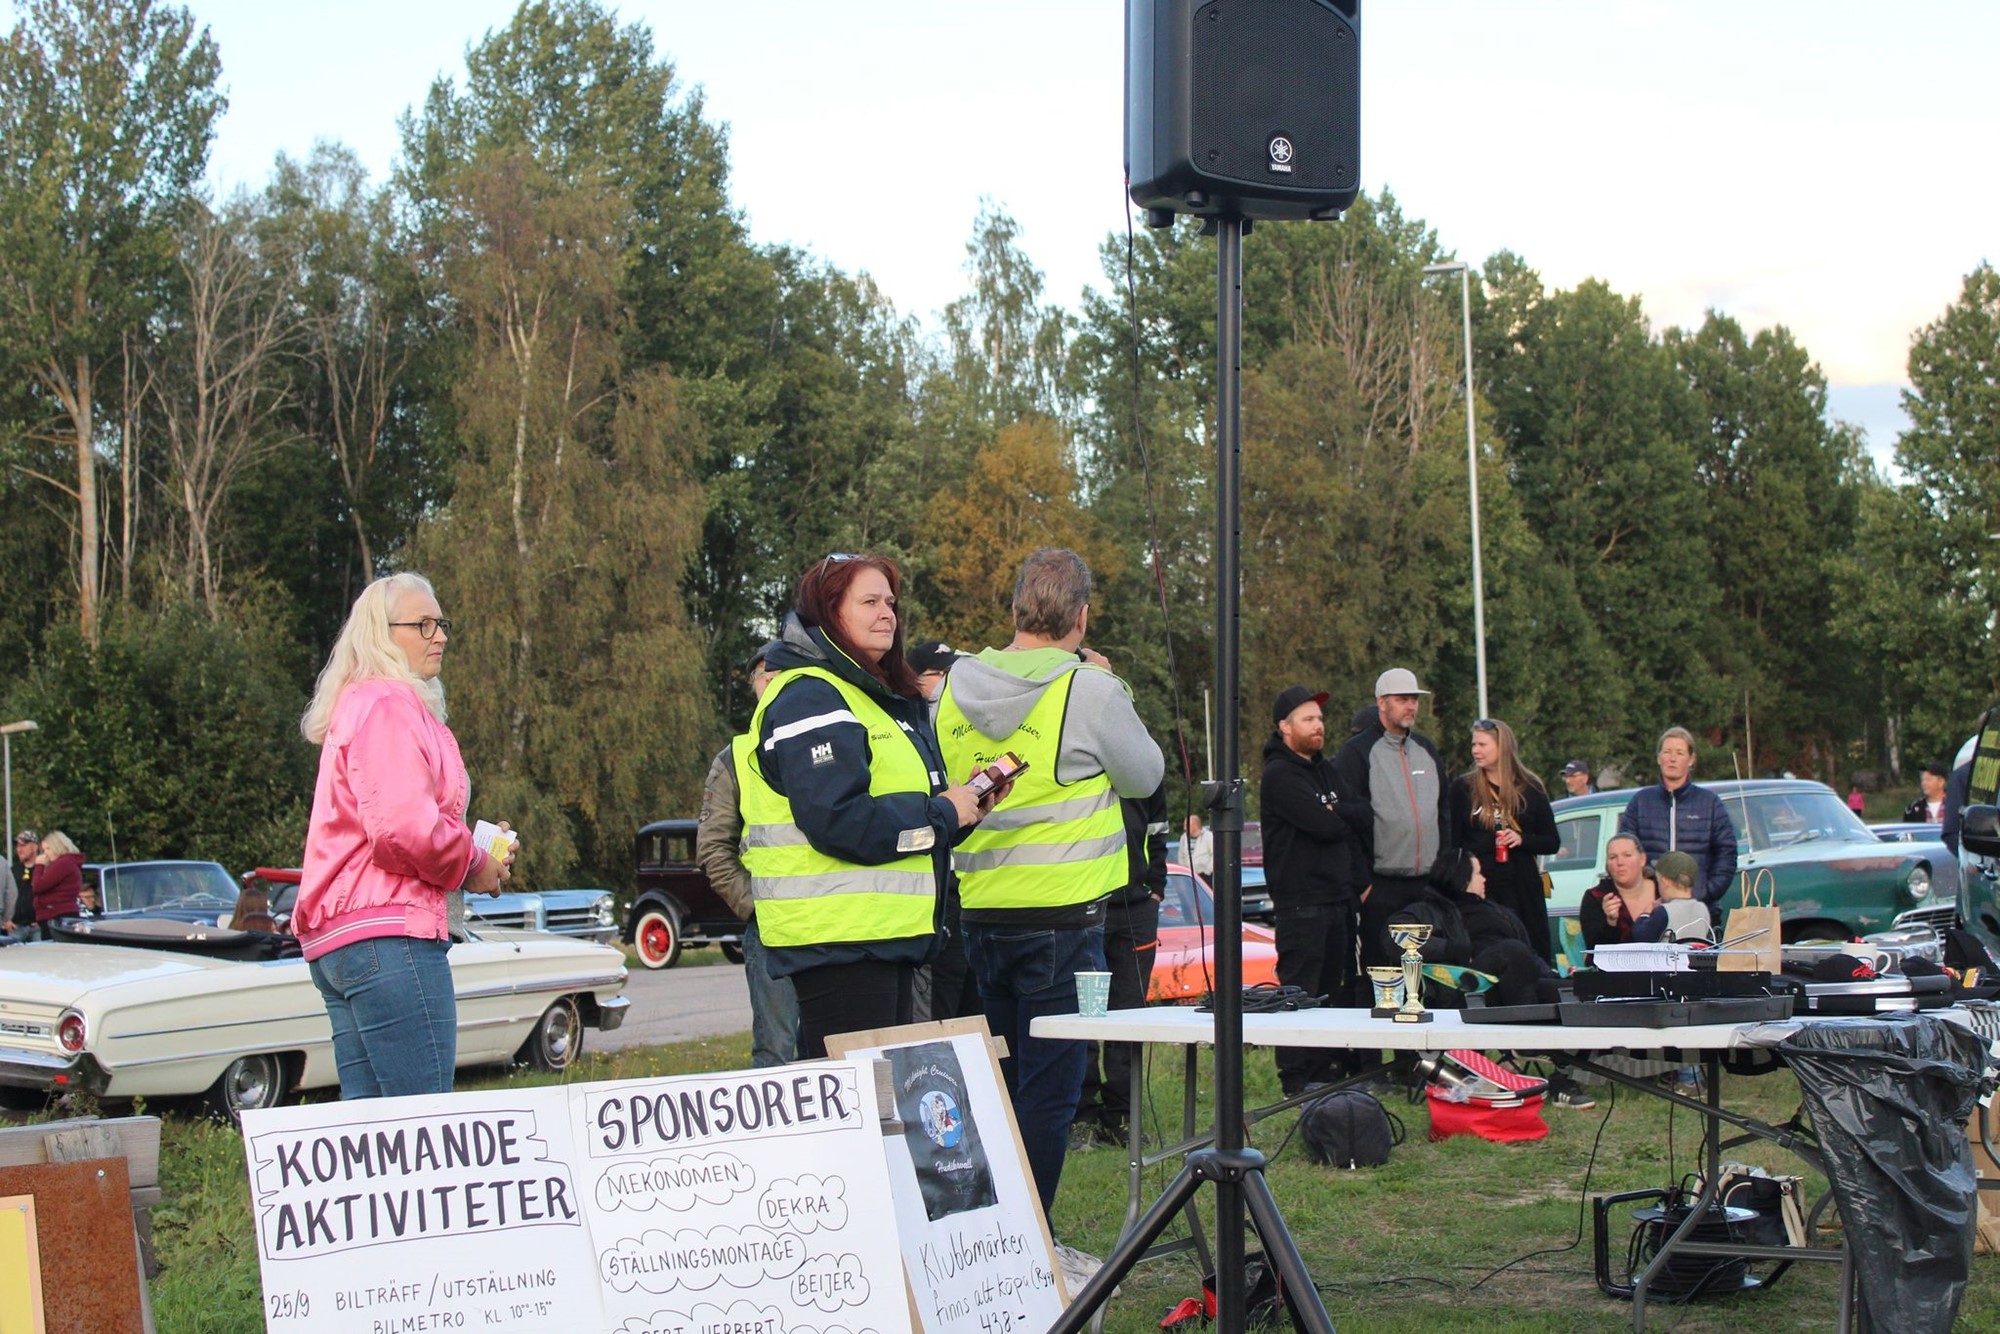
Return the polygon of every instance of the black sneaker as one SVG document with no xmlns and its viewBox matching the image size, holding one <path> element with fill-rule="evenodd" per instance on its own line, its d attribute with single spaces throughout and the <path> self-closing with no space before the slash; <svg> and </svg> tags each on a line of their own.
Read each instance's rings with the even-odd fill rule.
<svg viewBox="0 0 2000 1334">
<path fill-rule="evenodd" d="M 1580 1087 L 1571 1085 L 1554 1090 L 1547 1097 L 1545 1101 L 1551 1105 L 1577 1110 L 1589 1110 L 1597 1105 L 1595 1099 L 1591 1097 Z"/>
</svg>

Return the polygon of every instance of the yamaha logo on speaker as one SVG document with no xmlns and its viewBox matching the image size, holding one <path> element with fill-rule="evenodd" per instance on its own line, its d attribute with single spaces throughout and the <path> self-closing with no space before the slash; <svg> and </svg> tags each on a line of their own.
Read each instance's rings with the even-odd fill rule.
<svg viewBox="0 0 2000 1334">
<path fill-rule="evenodd" d="M 1271 137 L 1267 148 L 1269 160 L 1268 167 L 1270 171 L 1289 174 L 1293 169 L 1291 164 L 1294 156 L 1294 147 L 1290 139 L 1282 134 Z"/>
</svg>

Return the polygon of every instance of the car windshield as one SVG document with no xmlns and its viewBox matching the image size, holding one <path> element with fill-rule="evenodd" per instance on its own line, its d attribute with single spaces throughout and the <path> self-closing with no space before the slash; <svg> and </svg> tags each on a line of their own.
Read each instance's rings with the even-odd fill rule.
<svg viewBox="0 0 2000 1334">
<path fill-rule="evenodd" d="M 1739 849 L 1761 851 L 1809 842 L 1842 842 L 1879 843 L 1876 835 L 1831 791 L 1791 791 L 1727 797 L 1724 804 L 1737 828 Z"/>
<path fill-rule="evenodd" d="M 1209 927 L 1214 922 L 1214 903 L 1209 891 L 1191 876 L 1178 872 L 1167 875 L 1159 916 L 1159 926 L 1164 927 Z"/>
<path fill-rule="evenodd" d="M 238 886 L 223 867 L 211 861 L 104 866 L 99 873 L 103 909 L 107 912 L 139 912 L 174 907 L 233 909 L 238 895 Z"/>
</svg>

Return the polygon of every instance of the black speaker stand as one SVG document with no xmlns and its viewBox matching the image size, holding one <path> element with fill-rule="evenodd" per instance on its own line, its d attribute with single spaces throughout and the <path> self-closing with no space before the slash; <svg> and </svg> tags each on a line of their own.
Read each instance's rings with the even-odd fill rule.
<svg viewBox="0 0 2000 1334">
<path fill-rule="evenodd" d="M 1240 632 L 1242 241 L 1251 224 L 1239 215 L 1211 220 L 1217 239 L 1217 421 L 1216 660 L 1217 750 L 1215 772 L 1224 777 L 1205 792 L 1214 830 L 1215 968 L 1214 1019 L 1215 1082 L 1215 1147 L 1190 1153 L 1182 1170 L 1051 1327 L 1052 1334 L 1078 1334 L 1177 1213 L 1189 1206 L 1202 1183 L 1216 1187 L 1217 1328 L 1224 1334 L 1242 1334 L 1247 1320 L 1244 1231 L 1246 1205 L 1296 1326 L 1312 1334 L 1333 1334 L 1333 1326 L 1264 1178 L 1264 1155 L 1244 1143 L 1241 925 L 1241 850 L 1244 808 L 1240 753 Z"/>
</svg>

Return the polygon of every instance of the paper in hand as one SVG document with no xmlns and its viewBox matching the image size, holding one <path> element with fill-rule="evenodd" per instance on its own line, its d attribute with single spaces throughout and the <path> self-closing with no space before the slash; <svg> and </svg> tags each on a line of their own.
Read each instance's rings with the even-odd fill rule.
<svg viewBox="0 0 2000 1334">
<path fill-rule="evenodd" d="M 490 856 L 504 858 L 513 849 L 519 838 L 513 830 L 502 830 L 492 822 L 481 820 L 474 825 L 472 835 L 475 845 Z"/>
</svg>

